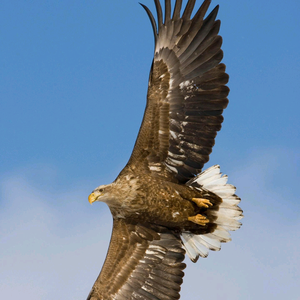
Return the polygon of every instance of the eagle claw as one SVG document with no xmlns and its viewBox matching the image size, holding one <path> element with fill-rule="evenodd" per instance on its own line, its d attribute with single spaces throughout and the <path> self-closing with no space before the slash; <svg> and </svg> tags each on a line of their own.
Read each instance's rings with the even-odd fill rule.
<svg viewBox="0 0 300 300">
<path fill-rule="evenodd" d="M 208 208 L 214 205 L 207 199 L 201 198 L 192 198 L 192 201 L 196 203 L 198 207 L 201 207 Z"/>
<path fill-rule="evenodd" d="M 200 214 L 197 214 L 197 215 L 189 217 L 188 216 L 188 220 L 199 225 L 204 226 L 208 223 L 209 223 L 209 220 L 204 216 Z"/>
</svg>

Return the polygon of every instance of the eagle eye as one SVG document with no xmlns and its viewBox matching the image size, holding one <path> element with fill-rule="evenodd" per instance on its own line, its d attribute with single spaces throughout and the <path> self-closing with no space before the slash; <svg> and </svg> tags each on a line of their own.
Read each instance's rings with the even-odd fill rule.
<svg viewBox="0 0 300 300">
<path fill-rule="evenodd" d="M 103 192 L 105 190 L 102 188 L 98 190 L 100 191 L 98 192 Z"/>
</svg>

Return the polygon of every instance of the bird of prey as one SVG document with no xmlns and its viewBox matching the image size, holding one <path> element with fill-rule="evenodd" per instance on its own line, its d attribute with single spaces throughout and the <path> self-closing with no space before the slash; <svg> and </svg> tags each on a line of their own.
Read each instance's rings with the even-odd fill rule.
<svg viewBox="0 0 300 300">
<path fill-rule="evenodd" d="M 235 187 L 227 183 L 227 176 L 221 174 L 220 167 L 216 165 L 202 171 L 203 166 L 209 159 L 217 132 L 221 129 L 222 113 L 228 103 L 228 76 L 225 72 L 225 65 L 221 62 L 223 55 L 221 48 L 222 38 L 218 35 L 221 21 L 217 20 L 218 5 L 206 16 L 211 0 L 206 0 L 191 18 L 196 0 L 188 0 L 186 6 L 182 10 L 182 0 L 177 0 L 172 11 L 171 0 L 165 0 L 164 14 L 159 0 L 154 0 L 157 13 L 157 22 L 149 9 L 143 5 L 151 21 L 155 39 L 155 51 L 150 73 L 145 113 L 132 154 L 127 164 L 112 184 L 98 186 L 89 196 L 89 202 L 102 201 L 109 206 L 113 219 L 112 235 L 107 255 L 101 271 L 88 296 L 88 300 L 125 300 L 129 299 L 142 300 L 172 300 L 180 298 L 180 287 L 183 281 L 185 253 L 195 263 L 199 256 L 206 257 L 209 250 L 220 250 L 220 244 L 231 240 L 229 232 L 239 228 L 242 211 L 238 206 L 240 199 L 235 193 Z"/>
</svg>

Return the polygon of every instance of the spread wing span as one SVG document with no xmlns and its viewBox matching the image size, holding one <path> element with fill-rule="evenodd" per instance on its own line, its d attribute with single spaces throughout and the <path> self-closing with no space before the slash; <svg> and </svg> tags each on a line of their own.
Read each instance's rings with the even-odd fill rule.
<svg viewBox="0 0 300 300">
<path fill-rule="evenodd" d="M 235 194 L 235 188 L 227 184 L 227 177 L 222 177 L 217 166 L 195 177 L 209 159 L 217 132 L 221 129 L 222 114 L 228 103 L 228 76 L 225 72 L 225 65 L 220 63 L 224 54 L 221 49 L 222 39 L 219 35 L 220 21 L 216 20 L 218 7 L 205 17 L 211 1 L 206 0 L 191 18 L 195 0 L 189 0 L 182 14 L 182 0 L 177 0 L 171 15 L 171 0 L 165 0 L 164 16 L 159 0 L 155 0 L 157 15 L 157 22 L 148 8 L 143 5 L 150 19 L 155 37 L 155 51 L 149 79 L 146 110 L 134 149 L 128 163 L 115 182 L 110 185 L 100 186 L 89 196 L 89 202 L 100 201 L 106 202 L 114 208 L 115 212 L 111 209 L 114 219 L 112 236 L 107 256 L 103 268 L 87 300 L 105 300 L 109 299 L 122 300 L 173 300 L 181 298 L 179 293 L 183 275 L 185 251 L 180 240 L 180 231 L 155 225 L 147 223 L 142 217 L 130 219 L 130 214 L 135 208 L 130 206 L 140 201 L 139 195 L 143 195 L 144 199 L 148 199 L 149 191 L 142 189 L 150 179 L 160 177 L 157 182 L 167 181 L 170 186 L 181 186 L 169 182 L 181 183 L 188 189 L 187 185 L 198 187 L 209 186 L 219 196 L 221 205 L 206 209 L 207 204 L 200 202 L 207 199 L 196 198 L 190 199 L 199 202 L 198 206 L 206 212 L 212 211 L 211 218 L 215 230 L 199 236 L 183 231 L 183 242 L 189 256 L 195 262 L 198 256 L 207 256 L 207 252 L 199 250 L 199 243 L 212 250 L 219 250 L 221 242 L 230 241 L 228 230 L 236 230 L 240 225 L 237 221 L 242 215 L 237 205 L 240 200 Z M 163 201 L 156 203 L 154 198 L 146 204 L 150 207 L 142 207 L 150 215 L 155 208 L 159 212 L 161 207 L 166 208 Z M 144 178 L 146 173 L 151 175 L 146 183 L 138 185 Z M 156 196 L 174 197 L 172 192 Z M 194 223 L 206 226 L 194 220 L 201 215 L 191 216 Z M 177 206 L 173 218 L 179 214 Z M 135 181 L 130 176 L 136 176 Z"/>
<path fill-rule="evenodd" d="M 159 299 L 170 300 L 179 299 L 180 286 L 182 282 L 183 272 L 185 265 L 183 262 L 185 251 L 183 250 L 179 239 L 168 230 L 162 227 L 158 227 L 154 229 L 140 225 L 133 225 L 128 223 L 123 219 L 114 219 L 112 236 L 108 253 L 103 268 L 90 293 L 87 300 L 102 300 L 113 299 L 117 300 L 140 299 L 156 300 Z"/>
<path fill-rule="evenodd" d="M 157 15 L 157 25 L 151 11 L 143 5 L 151 21 L 155 38 L 155 52 L 150 74 L 145 114 L 132 155 L 128 163 L 132 168 L 142 167 L 160 176 L 165 177 L 172 181 L 185 182 L 201 171 L 202 167 L 209 159 L 217 132 L 221 129 L 221 124 L 223 120 L 222 113 L 228 103 L 227 96 L 230 90 L 226 85 L 229 76 L 225 73 L 225 65 L 220 62 L 224 54 L 221 49 L 222 39 L 218 34 L 220 26 L 220 21 L 216 20 L 218 6 L 205 18 L 211 0 L 206 0 L 191 19 L 191 15 L 196 0 L 189 0 L 181 17 L 180 15 L 182 0 L 177 0 L 171 18 L 171 0 L 165 0 L 165 13 L 164 20 L 161 6 L 159 0 L 155 0 Z"/>
</svg>

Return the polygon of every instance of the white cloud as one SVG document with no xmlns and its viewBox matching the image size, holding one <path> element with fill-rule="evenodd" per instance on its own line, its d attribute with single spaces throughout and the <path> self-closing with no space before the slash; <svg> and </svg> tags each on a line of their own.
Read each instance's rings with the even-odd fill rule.
<svg viewBox="0 0 300 300">
<path fill-rule="evenodd" d="M 72 189 L 71 191 L 53 194 L 42 190 L 29 184 L 25 179 L 19 176 L 14 176 L 2 182 L 1 186 L 2 196 L 0 218 L 1 237 L 0 258 L 1 271 L 0 276 L 0 299 L 7 299 L 66 299 L 85 299 L 102 266 L 105 256 L 110 237 L 111 223 L 111 218 L 105 206 L 101 204 L 90 207 L 87 201 L 87 196 L 83 189 Z"/>
</svg>

